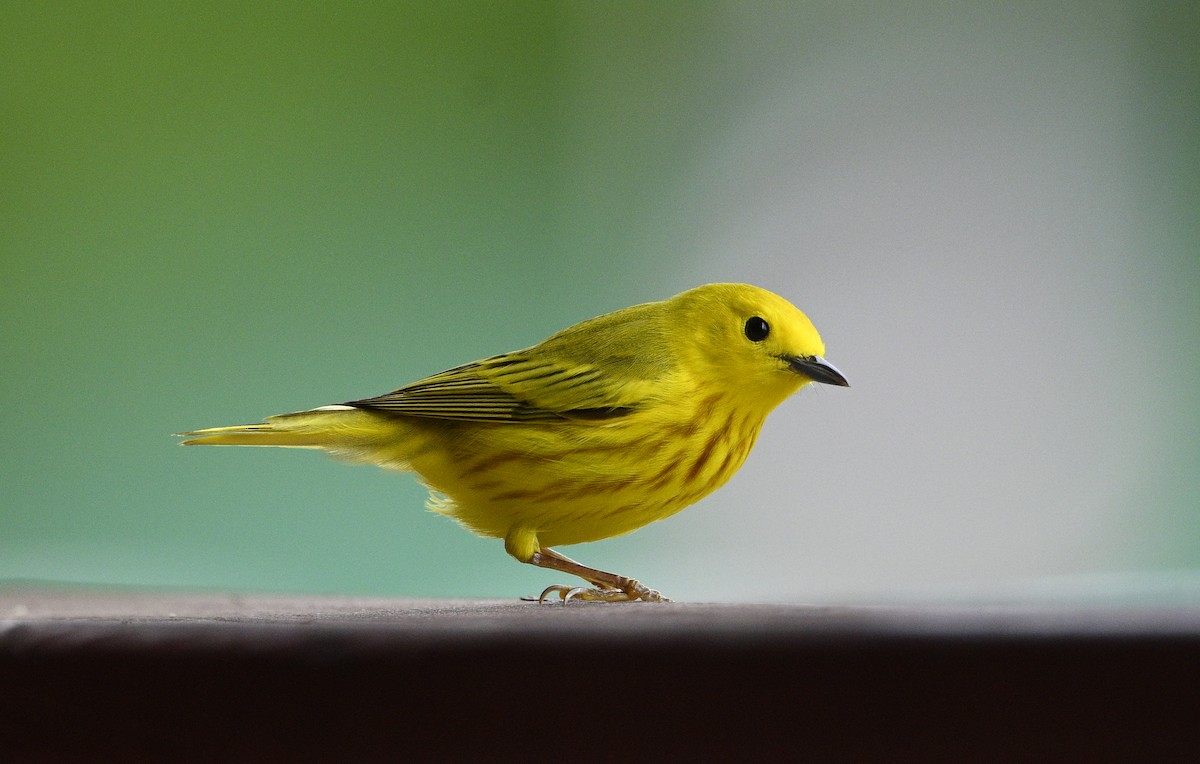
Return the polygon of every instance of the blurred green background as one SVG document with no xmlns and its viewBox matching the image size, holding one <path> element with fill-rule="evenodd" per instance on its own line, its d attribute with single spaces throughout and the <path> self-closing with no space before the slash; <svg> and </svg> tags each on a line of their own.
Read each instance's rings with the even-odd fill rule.
<svg viewBox="0 0 1200 764">
<path fill-rule="evenodd" d="M 169 434 L 375 394 L 452 365 L 533 343 L 571 322 L 714 280 L 750 281 L 785 295 L 811 315 L 853 388 L 808 390 L 776 411 L 745 468 L 726 488 L 686 512 L 627 537 L 563 551 L 599 567 L 639 577 L 676 598 L 824 601 L 919 597 L 1200 598 L 1200 48 L 1197 4 L 1144 2 L 1012 3 L 190 3 L 0 3 L 0 356 L 5 413 L 0 438 L 0 579 L 392 595 L 514 597 L 558 581 L 423 509 L 424 493 L 412 478 L 284 450 L 176 449 Z"/>
</svg>

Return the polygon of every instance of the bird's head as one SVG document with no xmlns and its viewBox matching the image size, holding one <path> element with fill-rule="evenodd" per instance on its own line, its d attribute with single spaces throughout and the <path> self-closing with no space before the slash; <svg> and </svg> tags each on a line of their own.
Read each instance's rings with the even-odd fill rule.
<svg viewBox="0 0 1200 764">
<path fill-rule="evenodd" d="M 703 384 L 717 385 L 737 394 L 756 400 L 769 410 L 810 381 L 848 387 L 848 381 L 833 365 L 824 360 L 825 345 L 807 316 L 785 299 L 764 289 L 744 284 L 708 284 L 677 295 L 669 301 L 686 338 L 682 351 L 694 359 L 692 367 L 704 370 Z"/>
</svg>

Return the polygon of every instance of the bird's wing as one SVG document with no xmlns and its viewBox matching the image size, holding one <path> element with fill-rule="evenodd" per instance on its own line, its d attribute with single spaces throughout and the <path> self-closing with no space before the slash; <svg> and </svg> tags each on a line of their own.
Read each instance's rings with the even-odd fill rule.
<svg viewBox="0 0 1200 764">
<path fill-rule="evenodd" d="M 347 403 L 351 406 L 413 416 L 468 421 L 512 421 L 516 422 L 615 418 L 626 415 L 646 405 L 654 395 L 654 381 L 637 372 L 636 365 L 614 364 L 610 361 L 602 365 L 551 357 L 546 354 L 517 351 L 451 369 L 418 381 L 383 395 Z"/>
</svg>

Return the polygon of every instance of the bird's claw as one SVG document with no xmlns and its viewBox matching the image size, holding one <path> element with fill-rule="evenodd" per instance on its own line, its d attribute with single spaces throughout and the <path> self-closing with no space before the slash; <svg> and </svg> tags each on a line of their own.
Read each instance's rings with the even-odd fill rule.
<svg viewBox="0 0 1200 764">
<path fill-rule="evenodd" d="M 631 582 L 630 591 L 612 588 L 593 588 L 582 586 L 554 585 L 547 587 L 536 600 L 540 603 L 544 603 L 549 597 L 557 593 L 564 605 L 570 600 L 613 602 L 643 601 L 648 602 L 670 602 L 671 600 L 663 596 L 656 590 L 650 589 L 637 582 Z"/>
</svg>

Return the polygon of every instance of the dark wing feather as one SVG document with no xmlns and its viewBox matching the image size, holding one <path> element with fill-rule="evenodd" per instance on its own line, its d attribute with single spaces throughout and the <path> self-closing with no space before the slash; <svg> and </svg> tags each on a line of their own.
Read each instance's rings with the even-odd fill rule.
<svg viewBox="0 0 1200 764">
<path fill-rule="evenodd" d="M 678 373 L 668 346 L 666 328 L 673 325 L 664 303 L 646 303 L 588 320 L 557 333 L 536 346 L 457 367 L 413 383 L 381 396 L 351 402 L 346 405 L 412 416 L 469 421 L 522 422 L 609 419 L 624 416 L 657 402 L 663 394 L 663 383 Z"/>
<path fill-rule="evenodd" d="M 605 373 L 594 365 L 563 362 L 531 356 L 527 351 L 518 351 L 444 371 L 380 396 L 349 402 L 350 406 L 412 416 L 467 421 L 523 422 L 583 419 L 603 419 L 622 416 L 638 408 L 645 400 L 637 385 L 606 380 Z"/>
</svg>

